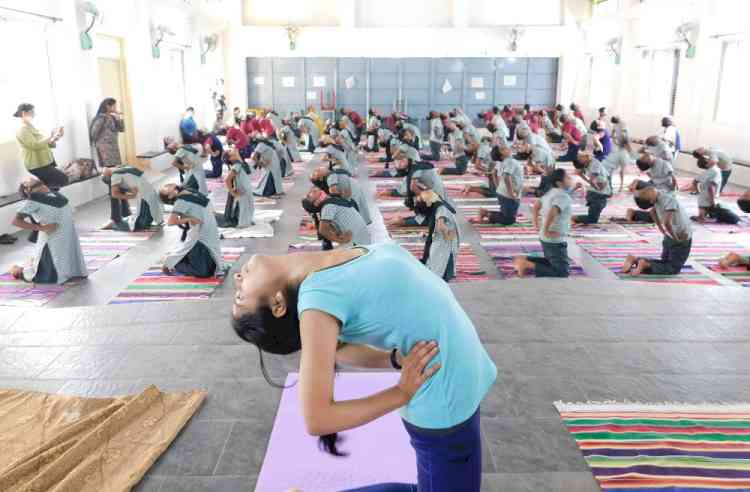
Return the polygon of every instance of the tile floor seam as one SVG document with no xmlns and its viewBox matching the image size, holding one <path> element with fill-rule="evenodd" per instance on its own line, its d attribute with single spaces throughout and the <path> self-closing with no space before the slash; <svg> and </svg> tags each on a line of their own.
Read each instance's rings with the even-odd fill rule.
<svg viewBox="0 0 750 492">
<path fill-rule="evenodd" d="M 220 452 L 215 465 L 212 471 L 211 476 L 217 476 L 216 473 L 226 450 L 226 448 L 232 435 L 232 433 L 236 425 L 236 421 L 233 422 L 230 428 L 223 446 L 221 452 Z"/>
</svg>

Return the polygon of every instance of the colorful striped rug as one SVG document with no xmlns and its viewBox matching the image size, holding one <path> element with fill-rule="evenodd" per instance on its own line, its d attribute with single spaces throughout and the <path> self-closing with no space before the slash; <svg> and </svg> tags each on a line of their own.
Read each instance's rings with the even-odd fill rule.
<svg viewBox="0 0 750 492">
<path fill-rule="evenodd" d="M 180 274 L 173 274 L 167 275 L 162 272 L 162 265 L 154 265 L 146 272 L 132 282 L 108 304 L 119 304 L 159 302 L 182 300 L 201 300 L 210 298 L 212 294 L 224 281 L 224 276 L 203 279 Z M 246 249 L 243 247 L 222 247 L 223 260 L 229 264 L 235 263 Z"/>
<path fill-rule="evenodd" d="M 456 277 L 450 283 L 460 283 L 489 280 L 494 277 L 489 276 L 480 266 L 480 260 L 469 243 L 460 243 L 458 257 L 456 260 Z M 404 242 L 399 244 L 405 249 L 418 259 L 422 257 L 424 246 L 424 242 Z"/>
<path fill-rule="evenodd" d="M 151 238 L 155 231 L 129 232 L 131 233 L 110 230 L 82 231 L 79 238 L 89 274 L 93 274 L 119 256 L 125 253 L 132 248 Z M 9 273 L 0 275 L 0 306 L 19 306 L 40 307 L 47 303 L 61 294 L 67 289 L 79 285 L 81 281 L 75 281 L 60 285 L 32 284 L 14 279 Z"/>
<path fill-rule="evenodd" d="M 481 241 L 480 245 L 486 250 L 488 254 L 493 260 L 500 273 L 501 277 L 505 279 L 517 277 L 513 264 L 514 257 L 518 255 L 537 256 L 543 256 L 541 244 L 538 240 L 532 241 L 523 241 L 518 240 L 508 242 L 486 241 Z M 582 267 L 574 260 L 570 258 L 570 277 L 582 277 L 586 275 Z M 530 276 L 527 278 L 534 278 Z"/>
<path fill-rule="evenodd" d="M 602 489 L 623 492 L 693 492 L 750 491 L 750 405 L 692 405 L 608 404 L 574 405 L 557 403 L 556 407 Z"/>
<path fill-rule="evenodd" d="M 750 287 L 750 270 L 746 267 L 735 267 L 727 269 L 719 267 L 716 262 L 710 263 L 702 263 L 702 264 L 724 278 L 745 287 Z"/>
<path fill-rule="evenodd" d="M 718 281 L 710 275 L 696 269 L 694 265 L 689 262 L 685 265 L 679 275 L 642 275 L 635 277 L 621 272 L 622 263 L 629 254 L 640 257 L 660 258 L 662 249 L 661 244 L 643 239 L 621 240 L 602 240 L 580 239 L 575 242 L 601 264 L 623 280 L 664 283 L 719 285 Z M 695 260 L 714 260 L 720 257 L 724 252 L 741 249 L 733 243 L 709 242 L 693 242 L 690 259 Z"/>
</svg>

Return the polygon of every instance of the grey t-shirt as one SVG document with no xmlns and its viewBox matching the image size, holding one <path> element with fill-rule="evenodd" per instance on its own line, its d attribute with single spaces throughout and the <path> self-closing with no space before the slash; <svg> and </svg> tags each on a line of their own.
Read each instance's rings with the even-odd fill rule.
<svg viewBox="0 0 750 492">
<path fill-rule="evenodd" d="M 651 169 L 646 172 L 650 177 L 652 182 L 658 189 L 670 192 L 674 190 L 673 176 L 674 172 L 672 165 L 669 161 L 659 158 L 657 158 Z"/>
<path fill-rule="evenodd" d="M 539 236 L 542 241 L 552 243 L 565 243 L 570 230 L 572 210 L 572 200 L 569 194 L 560 188 L 551 188 L 541 199 L 542 206 L 540 213 Z M 557 207 L 559 212 L 556 218 L 549 228 L 551 231 L 559 233 L 559 237 L 549 237 L 545 236 L 545 225 L 549 212 L 553 207 Z"/>
<path fill-rule="evenodd" d="M 721 172 L 717 165 L 703 171 L 695 180 L 698 184 L 698 207 L 705 208 L 712 206 L 709 194 L 709 190 L 712 183 L 715 187 L 714 192 L 715 203 L 718 199 L 722 181 Z"/>
<path fill-rule="evenodd" d="M 591 182 L 596 183 L 602 187 L 598 189 L 593 186 L 590 189 L 591 192 L 608 196 L 613 195 L 609 178 L 610 175 L 605 166 L 598 160 L 594 158 L 586 169 L 586 174 Z"/>
<path fill-rule="evenodd" d="M 661 222 L 665 225 L 667 212 L 672 212 L 671 228 L 679 240 L 686 240 L 691 238 L 692 234 L 692 228 L 690 219 L 686 211 L 681 205 L 674 195 L 670 193 L 659 191 L 654 209 Z"/>
<path fill-rule="evenodd" d="M 524 180 L 524 170 L 523 163 L 510 157 L 500 163 L 496 168 L 496 173 L 498 177 L 498 182 L 497 193 L 507 198 L 511 198 L 511 194 L 515 196 L 518 200 L 522 192 Z M 505 176 L 510 176 L 512 191 L 507 189 L 505 181 Z"/>
</svg>

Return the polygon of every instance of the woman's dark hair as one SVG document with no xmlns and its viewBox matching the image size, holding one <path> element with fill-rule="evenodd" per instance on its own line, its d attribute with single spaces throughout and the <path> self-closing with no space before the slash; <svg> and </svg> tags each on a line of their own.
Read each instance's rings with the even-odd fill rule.
<svg viewBox="0 0 750 492">
<path fill-rule="evenodd" d="M 750 199 L 746 199 L 740 198 L 737 202 L 738 205 L 741 210 L 746 213 L 750 213 Z"/>
<path fill-rule="evenodd" d="M 165 191 L 160 189 L 159 192 L 159 197 L 162 203 L 168 205 L 172 205 L 176 202 L 177 196 L 173 197 L 170 197 Z"/>
<path fill-rule="evenodd" d="M 491 150 L 490 155 L 491 159 L 496 162 L 500 162 L 504 160 L 501 154 L 501 147 L 499 146 L 494 146 Z"/>
<path fill-rule="evenodd" d="M 597 132 L 600 130 L 599 125 L 596 120 L 592 120 L 590 127 L 591 132 L 592 131 Z"/>
<path fill-rule="evenodd" d="M 699 150 L 695 150 L 692 152 L 692 156 L 697 159 L 699 159 L 703 157 L 703 155 Z"/>
<path fill-rule="evenodd" d="M 268 373 L 264 358 L 264 352 L 280 355 L 288 355 L 301 350 L 301 344 L 298 307 L 298 289 L 287 288 L 285 292 L 287 310 L 282 317 L 275 317 L 268 306 L 260 308 L 255 312 L 244 314 L 232 320 L 232 327 L 240 338 L 256 346 L 259 352 L 261 372 L 269 385 L 282 389 L 286 387 L 272 380 Z M 342 456 L 346 455 L 337 449 L 338 435 L 334 433 L 319 437 L 319 447 L 324 451 L 335 456 Z"/>
<path fill-rule="evenodd" d="M 612 124 L 614 124 L 616 125 L 620 123 L 620 119 L 616 116 L 612 116 L 610 120 Z"/>
<path fill-rule="evenodd" d="M 636 164 L 640 171 L 646 171 L 650 169 L 651 165 L 650 161 L 643 157 L 640 157 L 636 162 Z"/>
<path fill-rule="evenodd" d="M 558 187 L 558 183 L 564 183 L 565 178 L 567 174 L 565 168 L 558 168 L 551 173 L 549 177 L 552 182 L 554 187 Z"/>
<path fill-rule="evenodd" d="M 486 126 L 487 130 L 491 133 L 493 133 L 497 130 L 496 125 L 492 123 L 488 123 Z"/>
<path fill-rule="evenodd" d="M 99 107 L 96 114 L 99 115 L 104 114 L 107 112 L 107 108 L 113 105 L 117 102 L 114 98 L 109 97 L 104 99 L 103 99 L 99 106 Z"/>
<path fill-rule="evenodd" d="M 662 117 L 661 123 L 662 127 L 666 127 L 664 128 L 671 126 L 673 123 L 670 117 L 664 117 L 663 119 Z"/>
<path fill-rule="evenodd" d="M 635 202 L 638 207 L 643 210 L 648 210 L 652 208 L 653 207 L 653 203 L 643 198 L 637 196 L 635 197 L 634 198 Z"/>
</svg>

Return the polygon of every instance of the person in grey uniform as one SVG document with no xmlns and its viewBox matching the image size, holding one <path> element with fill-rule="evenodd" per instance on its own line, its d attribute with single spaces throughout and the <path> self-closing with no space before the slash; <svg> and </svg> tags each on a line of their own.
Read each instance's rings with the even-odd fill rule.
<svg viewBox="0 0 750 492">
<path fill-rule="evenodd" d="M 430 154 L 428 155 L 423 154 L 422 159 L 426 160 L 439 161 L 441 157 L 440 155 L 444 139 L 444 127 L 439 114 L 435 111 L 430 111 L 428 117 L 429 126 L 430 132 L 429 136 Z"/>
<path fill-rule="evenodd" d="M 646 173 L 650 178 L 651 183 L 656 187 L 661 190 L 672 193 L 677 190 L 678 185 L 671 162 L 662 158 L 656 156 L 648 152 L 643 152 L 636 161 L 636 165 L 640 171 Z"/>
<path fill-rule="evenodd" d="M 709 219 L 715 219 L 717 223 L 734 224 L 738 223 L 740 220 L 739 216 L 729 209 L 722 206 L 719 201 L 722 178 L 721 173 L 716 160 L 709 160 L 709 158 L 702 156 L 696 160 L 698 167 L 704 171 L 697 177 L 693 181 L 684 191 L 691 191 L 697 193 L 698 215 L 690 219 L 699 222 L 705 222 Z"/>
<path fill-rule="evenodd" d="M 287 123 L 280 129 L 280 138 L 285 144 L 288 152 L 289 162 L 301 162 L 302 160 L 301 156 L 298 149 L 297 138 L 292 128 Z"/>
<path fill-rule="evenodd" d="M 263 173 L 259 183 L 253 192 L 257 196 L 264 196 L 266 197 L 283 194 L 283 181 L 278 153 L 270 142 L 263 140 L 259 140 L 251 157 L 255 167 L 260 167 Z"/>
<path fill-rule="evenodd" d="M 323 154 L 323 159 L 329 161 L 331 166 L 340 168 L 346 170 L 349 174 L 354 175 L 353 168 L 348 158 L 345 150 L 342 146 L 337 144 L 328 136 L 324 136 L 319 143 L 319 149 L 315 152 Z"/>
<path fill-rule="evenodd" d="M 286 177 L 293 176 L 294 172 L 290 161 L 288 157 L 288 153 L 285 145 L 277 139 L 275 133 L 265 140 L 274 148 L 277 153 L 279 161 L 282 177 Z"/>
<path fill-rule="evenodd" d="M 635 276 L 644 274 L 665 275 L 676 275 L 680 273 L 690 254 L 692 243 L 692 228 L 688 214 L 673 194 L 660 190 L 653 186 L 648 186 L 634 193 L 635 204 L 642 210 L 648 210 L 657 226 L 664 236 L 662 243 L 662 256 L 658 259 L 645 258 L 628 255 L 625 260 L 621 272 Z"/>
<path fill-rule="evenodd" d="M 468 195 L 471 193 L 477 193 L 489 198 L 495 198 L 497 186 L 495 171 L 496 162 L 492 158 L 492 144 L 493 138 L 489 136 L 483 136 L 480 145 L 472 158 L 472 162 L 475 169 L 481 172 L 487 177 L 488 185 L 467 185 L 462 192 L 463 195 Z"/>
<path fill-rule="evenodd" d="M 233 148 L 229 151 L 228 156 L 230 164 L 230 170 L 225 180 L 225 182 L 228 192 L 227 203 L 224 215 L 224 224 L 239 228 L 245 228 L 254 225 L 254 195 L 251 180 L 252 169 L 241 157 L 238 150 Z"/>
<path fill-rule="evenodd" d="M 501 145 L 493 148 L 491 152 L 491 159 L 498 163 L 495 168 L 495 180 L 498 184 L 497 189 L 497 197 L 500 208 L 499 212 L 491 211 L 484 208 L 479 209 L 478 219 L 480 223 L 485 222 L 493 224 L 510 225 L 515 224 L 523 190 L 524 174 L 524 167 L 522 162 L 515 159 L 512 154 L 512 149 L 506 145 Z"/>
<path fill-rule="evenodd" d="M 175 159 L 171 165 L 180 171 L 180 179 L 184 186 L 195 189 L 203 194 L 208 194 L 208 189 L 203 163 L 206 160 L 200 155 L 200 151 L 195 147 L 191 145 L 180 145 L 177 141 L 170 137 L 165 137 L 164 142 L 165 148 Z"/>
<path fill-rule="evenodd" d="M 303 208 L 312 215 L 317 227 L 320 236 L 330 243 L 338 243 L 341 248 L 371 244 L 371 237 L 364 220 L 357 210 L 354 202 L 345 198 L 328 195 L 322 190 L 314 186 L 302 201 Z"/>
<path fill-rule="evenodd" d="M 589 186 L 586 196 L 586 204 L 589 212 L 585 215 L 578 215 L 573 217 L 574 222 L 580 224 L 598 224 L 602 212 L 606 207 L 608 200 L 612 194 L 611 181 L 607 169 L 603 166 L 601 162 L 594 158 L 591 152 L 579 152 L 578 157 L 574 164 L 577 173 Z"/>
<path fill-rule="evenodd" d="M 161 201 L 165 204 L 172 205 L 172 210 L 167 219 L 167 224 L 173 226 L 179 226 L 183 231 L 180 243 L 177 247 L 166 255 L 163 260 L 163 273 L 171 274 L 177 272 L 190 276 L 205 278 L 216 276 L 222 273 L 225 269 L 220 246 L 220 238 L 212 204 L 207 196 L 193 189 L 170 183 L 162 186 L 159 193 Z"/>
<path fill-rule="evenodd" d="M 543 257 L 531 256 L 518 256 L 514 258 L 514 266 L 519 277 L 524 277 L 528 272 L 533 272 L 535 277 L 555 277 L 564 278 L 569 276 L 569 262 L 567 246 L 567 238 L 570 232 L 572 212 L 572 199 L 569 192 L 573 189 L 571 177 L 566 173 L 565 169 L 557 169 L 549 175 L 553 186 L 541 199 L 536 201 L 532 208 L 532 219 L 534 228 L 538 230 L 543 253 Z"/>
<path fill-rule="evenodd" d="M 358 182 L 352 178 L 351 174 L 344 169 L 333 166 L 328 167 L 324 166 L 320 166 L 312 171 L 310 179 L 313 184 L 330 195 L 343 197 L 354 201 L 357 209 L 367 225 L 372 223 L 371 213 L 370 213 L 368 201 Z"/>
<path fill-rule="evenodd" d="M 43 182 L 36 178 L 29 178 L 22 183 L 19 189 L 20 194 L 25 200 L 18 209 L 12 223 L 18 228 L 39 232 L 34 257 L 25 266 L 13 265 L 10 270 L 11 275 L 17 279 L 29 282 L 49 284 L 62 284 L 71 279 L 88 277 L 88 272 L 73 218 L 73 210 L 67 198 L 58 191 L 51 191 Z"/>
<path fill-rule="evenodd" d="M 448 133 L 449 143 L 452 151 L 452 155 L 455 163 L 455 167 L 449 168 L 440 168 L 440 174 L 453 175 L 462 175 L 466 173 L 468 166 L 468 157 L 465 152 L 466 148 L 466 143 L 464 139 L 464 133 L 460 127 L 454 122 L 448 122 L 445 126 L 445 128 Z"/>
<path fill-rule="evenodd" d="M 717 148 L 711 147 L 701 147 L 692 152 L 692 155 L 697 159 L 703 157 L 710 161 L 715 163 L 720 171 L 722 179 L 721 182 L 720 192 L 722 193 L 732 173 L 733 161 L 730 155 Z"/>
<path fill-rule="evenodd" d="M 107 170 L 111 175 L 112 197 L 119 200 L 135 200 L 137 204 L 137 211 L 132 226 L 132 231 L 142 231 L 150 228 L 152 224 L 159 225 L 163 224 L 163 208 L 156 191 L 144 174 L 142 170 L 131 166 L 127 166 L 113 170 Z"/>
<path fill-rule="evenodd" d="M 424 190 L 419 193 L 416 199 L 415 212 L 427 217 L 428 230 L 421 260 L 431 271 L 447 282 L 456 277 L 456 264 L 459 252 L 459 238 L 456 217 L 456 211 L 453 206 L 447 203 L 432 190 Z"/>
<path fill-rule="evenodd" d="M 297 125 L 301 135 L 307 135 L 307 150 L 312 153 L 315 149 L 315 146 L 320 138 L 320 132 L 317 126 L 313 120 L 306 116 L 301 116 L 297 121 Z"/>
</svg>

